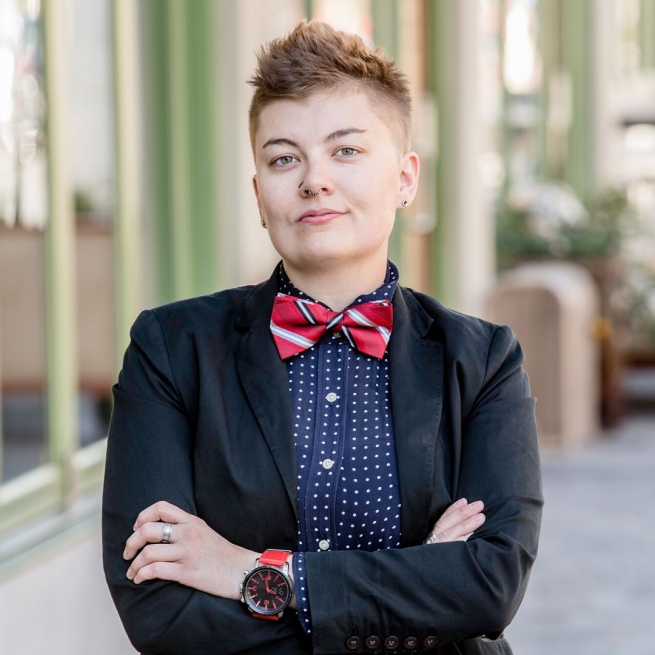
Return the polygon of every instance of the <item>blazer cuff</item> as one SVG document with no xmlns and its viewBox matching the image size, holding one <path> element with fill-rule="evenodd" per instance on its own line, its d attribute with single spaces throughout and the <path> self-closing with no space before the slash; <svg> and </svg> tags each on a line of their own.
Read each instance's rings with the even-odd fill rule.
<svg viewBox="0 0 655 655">
<path fill-rule="evenodd" d="M 294 580 L 294 591 L 296 596 L 297 612 L 302 627 L 306 634 L 311 634 L 311 618 L 306 588 L 306 569 L 304 560 L 305 552 L 294 552 L 292 565 Z"/>
</svg>

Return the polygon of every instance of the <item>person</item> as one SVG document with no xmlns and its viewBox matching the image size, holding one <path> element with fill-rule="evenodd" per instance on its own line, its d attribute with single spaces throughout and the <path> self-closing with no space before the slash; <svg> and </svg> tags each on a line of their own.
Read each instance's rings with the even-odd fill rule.
<svg viewBox="0 0 655 655">
<path fill-rule="evenodd" d="M 102 503 L 103 566 L 111 596 L 131 644 L 143 654 L 209 655 L 379 652 L 512 653 L 504 632 L 520 607 L 536 557 L 544 502 L 535 409 L 521 347 L 511 328 L 452 310 L 433 297 L 400 284 L 400 272 L 387 253 L 395 215 L 415 199 L 420 171 L 418 154 L 410 150 L 411 99 L 406 78 L 384 51 L 321 22 L 302 20 L 289 34 L 262 47 L 251 83 L 250 136 L 256 172 L 252 180 L 262 226 L 281 258 L 268 280 L 145 309 L 136 317 L 113 395 Z"/>
</svg>

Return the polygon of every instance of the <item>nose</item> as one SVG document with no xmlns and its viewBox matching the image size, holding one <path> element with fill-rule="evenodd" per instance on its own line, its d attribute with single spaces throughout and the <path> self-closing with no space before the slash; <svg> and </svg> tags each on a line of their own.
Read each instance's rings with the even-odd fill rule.
<svg viewBox="0 0 655 655">
<path fill-rule="evenodd" d="M 308 196 L 313 197 L 319 195 L 320 192 L 325 190 L 324 186 L 316 191 L 313 191 L 309 189 L 305 189 L 305 192 Z"/>
<path fill-rule="evenodd" d="M 320 194 L 323 195 L 329 195 L 332 191 L 332 184 L 324 173 L 314 167 L 309 173 L 304 176 L 298 187 L 300 192 L 303 197 L 312 197 Z"/>
</svg>

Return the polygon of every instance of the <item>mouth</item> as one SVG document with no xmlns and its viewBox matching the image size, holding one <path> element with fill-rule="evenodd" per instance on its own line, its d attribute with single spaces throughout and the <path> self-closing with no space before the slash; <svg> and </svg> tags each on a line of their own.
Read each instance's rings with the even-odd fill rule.
<svg viewBox="0 0 655 655">
<path fill-rule="evenodd" d="M 298 222 L 305 224 L 320 224 L 327 223 L 343 215 L 344 212 L 325 212 L 327 213 L 309 215 L 302 217 Z"/>
</svg>

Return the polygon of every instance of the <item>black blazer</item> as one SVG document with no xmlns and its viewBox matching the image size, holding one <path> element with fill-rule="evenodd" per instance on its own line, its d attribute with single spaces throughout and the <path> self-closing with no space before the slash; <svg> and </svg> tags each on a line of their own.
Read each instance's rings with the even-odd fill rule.
<svg viewBox="0 0 655 655">
<path fill-rule="evenodd" d="M 279 358 L 269 326 L 277 282 L 275 269 L 269 280 L 143 310 L 133 324 L 118 381 L 113 387 L 114 406 L 109 431 L 102 505 L 103 562 L 107 585 L 132 646 L 147 655 L 275 655 L 403 652 L 403 640 L 410 635 L 418 638 L 417 652 L 424 652 L 423 640 L 433 634 L 439 643 L 428 652 L 446 654 L 513 653 L 502 633 L 514 617 L 525 594 L 537 550 L 544 501 L 535 409 L 520 345 L 510 328 L 454 311 L 428 295 L 398 285 L 393 296 L 394 322 L 389 344 L 391 401 L 400 480 L 402 537 L 400 547 L 370 552 L 348 550 L 307 553 L 306 579 L 313 629 L 308 638 L 292 609 L 276 622 L 254 619 L 243 604 L 159 578 L 136 585 L 124 576 L 130 563 L 121 556 L 139 511 L 161 499 L 203 518 L 211 528 L 235 544 L 260 552 L 268 548 L 297 549 L 297 483 L 292 409 L 285 362 Z M 424 545 L 422 541 L 447 507 L 459 497 L 484 500 L 486 520 L 468 540 Z M 398 636 L 401 645 L 393 652 L 384 645 L 390 635 Z M 362 643 L 353 651 L 345 646 L 350 635 L 358 635 Z M 370 650 L 364 641 L 375 634 L 382 642 Z"/>
</svg>

